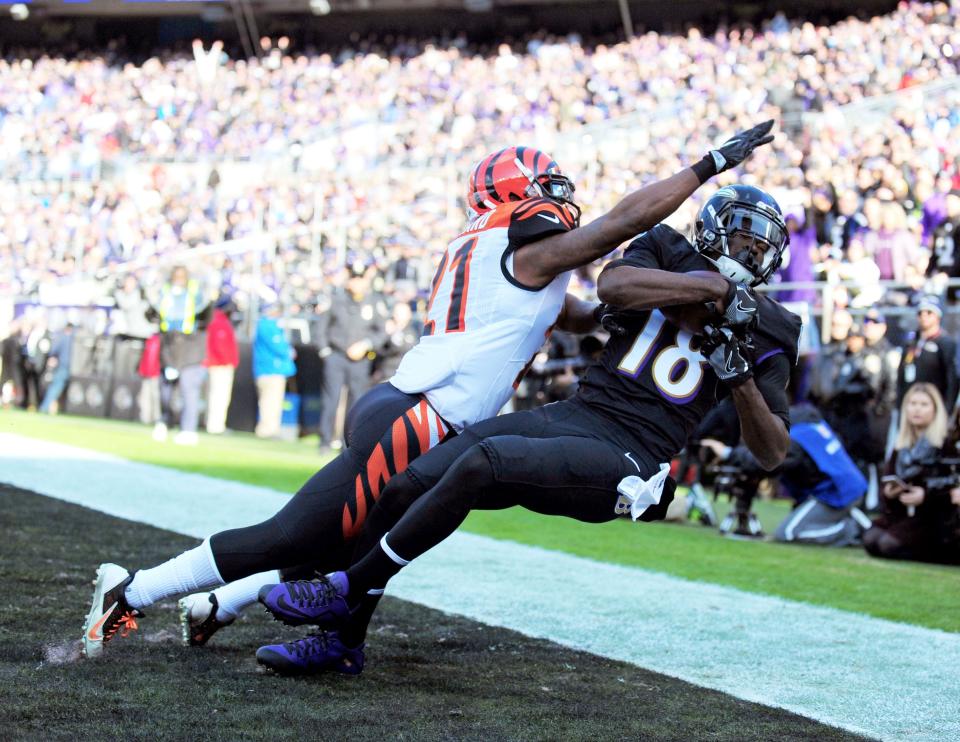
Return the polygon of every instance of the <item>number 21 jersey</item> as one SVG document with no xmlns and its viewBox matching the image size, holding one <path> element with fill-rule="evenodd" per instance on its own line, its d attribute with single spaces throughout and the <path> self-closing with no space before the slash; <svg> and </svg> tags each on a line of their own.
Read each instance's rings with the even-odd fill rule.
<svg viewBox="0 0 960 742">
<path fill-rule="evenodd" d="M 495 415 L 513 394 L 514 385 L 535 353 L 540 349 L 562 309 L 570 273 L 561 274 L 544 287 L 526 287 L 513 276 L 513 254 L 516 249 L 552 234 L 570 230 L 575 226 L 565 208 L 548 199 L 534 199 L 505 204 L 476 218 L 445 250 L 433 279 L 423 335 L 417 345 L 404 356 L 391 383 L 405 393 L 424 393 L 434 410 L 457 430 Z"/>
</svg>

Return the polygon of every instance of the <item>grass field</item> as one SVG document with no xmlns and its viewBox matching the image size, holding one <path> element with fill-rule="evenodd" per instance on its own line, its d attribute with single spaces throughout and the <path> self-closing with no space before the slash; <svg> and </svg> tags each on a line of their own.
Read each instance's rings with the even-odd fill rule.
<svg viewBox="0 0 960 742">
<path fill-rule="evenodd" d="M 120 562 L 155 562 L 196 542 L 175 534 L 117 519 L 49 498 L 0 486 L 0 575 L 12 599 L 0 603 L 0 727 L 4 740 L 276 739 L 437 740 L 641 740 L 845 740 L 859 737 L 787 712 L 747 702 L 634 667 L 388 598 L 372 629 L 367 670 L 358 678 L 330 676 L 291 680 L 261 672 L 252 654 L 258 644 L 298 635 L 255 612 L 215 638 L 206 649 L 191 649 L 180 646 L 174 604 L 152 607 L 133 636 L 112 642 L 100 662 L 78 661 L 78 636 L 90 593 L 89 580 L 105 549 Z"/>
<path fill-rule="evenodd" d="M 515 510 L 472 514 L 463 528 L 469 531 L 625 565 L 642 567 L 692 579 L 705 581 L 953 632 L 960 632 L 960 571 L 955 568 L 871 559 L 860 549 L 837 550 L 723 539 L 712 530 L 693 525 L 659 524 L 648 526 L 621 521 L 599 527 Z M 45 417 L 29 413 L 0 411 L 0 430 L 105 451 L 134 460 L 272 488 L 293 493 L 323 462 L 312 443 L 261 441 L 243 433 L 217 437 L 201 435 L 201 445 L 195 448 L 153 443 L 146 428 L 137 424 L 77 417 Z M 757 503 L 758 514 L 769 532 L 788 511 L 785 503 Z"/>
</svg>

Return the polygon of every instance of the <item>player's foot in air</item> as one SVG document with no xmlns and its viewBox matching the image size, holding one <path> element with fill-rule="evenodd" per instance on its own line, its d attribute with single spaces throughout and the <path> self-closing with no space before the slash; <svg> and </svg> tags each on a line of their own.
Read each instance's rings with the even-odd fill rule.
<svg viewBox="0 0 960 742">
<path fill-rule="evenodd" d="M 138 628 L 136 620 L 145 614 L 129 605 L 124 594 L 125 588 L 133 580 L 133 574 L 116 564 L 104 563 L 98 568 L 91 608 L 83 627 L 82 648 L 83 654 L 88 658 L 96 658 L 102 654 L 104 644 L 110 641 L 119 631 L 122 636 L 127 636 L 129 632 Z"/>
<path fill-rule="evenodd" d="M 352 675 L 360 674 L 364 668 L 364 644 L 356 648 L 348 648 L 342 642 L 337 632 L 327 632 L 323 631 L 293 642 L 259 647 L 256 653 L 258 663 L 277 673 L 287 675 L 300 675 L 333 672 Z"/>
<path fill-rule="evenodd" d="M 345 572 L 335 572 L 328 576 L 324 576 L 311 580 L 290 581 L 274 585 L 264 585 L 259 592 L 258 599 L 276 619 L 288 625 L 295 626 L 310 624 L 331 629 L 341 627 L 349 617 L 351 611 L 347 602 L 348 582 Z"/>
<path fill-rule="evenodd" d="M 191 646 L 204 646 L 218 630 L 233 623 L 235 619 L 221 620 L 216 617 L 219 606 L 215 593 L 195 593 L 182 599 L 178 603 L 183 642 Z"/>
</svg>

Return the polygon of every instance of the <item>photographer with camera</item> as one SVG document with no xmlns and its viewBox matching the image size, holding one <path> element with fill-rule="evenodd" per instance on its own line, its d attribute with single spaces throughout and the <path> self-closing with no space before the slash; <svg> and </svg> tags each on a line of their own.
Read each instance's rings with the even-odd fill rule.
<svg viewBox="0 0 960 742">
<path fill-rule="evenodd" d="M 870 427 L 870 410 L 881 393 L 882 367 L 871 368 L 865 348 L 865 336 L 861 325 L 853 323 L 844 342 L 846 348 L 837 356 L 831 387 L 831 393 L 826 404 L 821 406 L 824 418 L 842 442 L 844 447 L 863 472 L 871 458 L 871 437 L 864 434 Z"/>
<path fill-rule="evenodd" d="M 835 546 L 845 546 L 859 543 L 861 535 L 871 522 L 855 505 L 866 494 L 867 482 L 837 436 L 814 407 L 806 405 L 791 409 L 790 445 L 784 463 L 773 473 L 779 476 L 781 485 L 795 502 L 794 509 L 775 530 L 774 539 L 778 541 Z M 731 448 L 715 440 L 704 439 L 700 445 L 710 449 L 724 465 L 714 468 L 718 473 L 718 492 L 729 480 L 731 492 L 737 496 L 740 489 L 755 491 L 760 479 L 770 474 L 762 470 L 748 449 L 742 444 Z M 749 512 L 749 502 L 741 502 L 742 498 L 735 497 L 735 515 L 740 511 Z M 738 534 L 743 525 L 738 525 L 733 534 Z M 747 526 L 752 522 L 752 517 L 748 515 Z"/>
<path fill-rule="evenodd" d="M 947 458 L 956 454 L 956 445 L 944 445 L 947 435 L 947 415 L 943 400 L 936 386 L 930 383 L 916 383 L 906 390 L 900 412 L 900 422 L 895 448 L 886 465 L 882 488 L 882 513 L 863 537 L 865 548 L 872 556 L 942 563 L 960 563 L 960 550 L 957 537 L 957 508 L 960 460 Z"/>
</svg>

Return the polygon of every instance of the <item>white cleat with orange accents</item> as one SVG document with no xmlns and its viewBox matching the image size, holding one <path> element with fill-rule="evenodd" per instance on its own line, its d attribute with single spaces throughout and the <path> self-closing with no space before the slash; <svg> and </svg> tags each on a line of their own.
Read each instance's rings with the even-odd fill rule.
<svg viewBox="0 0 960 742">
<path fill-rule="evenodd" d="M 104 644 L 111 640 L 119 631 L 122 636 L 127 636 L 129 632 L 138 628 L 136 619 L 143 616 L 142 612 L 128 604 L 124 593 L 126 586 L 133 580 L 133 574 L 116 564 L 104 563 L 98 567 L 91 609 L 87 616 L 83 629 L 82 650 L 85 657 L 93 659 L 99 657 L 102 653 Z"/>
</svg>

